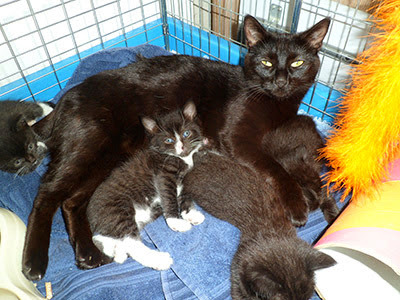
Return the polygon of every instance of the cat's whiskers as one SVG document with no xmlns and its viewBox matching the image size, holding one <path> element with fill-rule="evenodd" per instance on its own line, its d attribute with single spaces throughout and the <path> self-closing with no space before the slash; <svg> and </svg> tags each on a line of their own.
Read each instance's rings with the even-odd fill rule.
<svg viewBox="0 0 400 300">
<path fill-rule="evenodd" d="M 15 174 L 14 179 L 18 176 L 25 174 L 23 172 L 25 168 L 26 170 L 27 166 L 23 166 L 19 169 L 18 170 Z"/>
<path fill-rule="evenodd" d="M 249 87 L 245 94 L 246 100 L 257 101 L 261 99 L 264 94 L 264 91 L 258 86 L 252 86 L 250 87 Z"/>
</svg>

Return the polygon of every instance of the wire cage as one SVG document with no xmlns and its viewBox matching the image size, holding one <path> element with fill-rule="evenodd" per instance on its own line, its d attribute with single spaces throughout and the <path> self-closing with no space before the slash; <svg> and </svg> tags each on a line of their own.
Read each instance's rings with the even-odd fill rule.
<svg viewBox="0 0 400 300">
<path fill-rule="evenodd" d="M 205 57 L 234 64 L 241 64 L 246 51 L 242 31 L 242 22 L 246 14 L 251 14 L 264 24 L 268 30 L 293 33 L 305 30 L 327 15 L 333 19 L 321 53 L 321 68 L 315 84 L 303 100 L 301 107 L 304 111 L 329 122 L 333 120 L 338 102 L 348 81 L 348 72 L 352 64 L 357 64 L 356 55 L 367 47 L 368 43 L 367 35 L 372 29 L 372 24 L 368 21 L 370 4 L 370 0 L 241 0 L 59 0 L 0 0 L 0 100 L 8 99 L 30 101 L 47 101 L 52 99 L 64 86 L 81 60 L 91 54 L 103 49 L 117 47 L 129 47 L 147 43 L 160 46 L 171 52 Z"/>
</svg>

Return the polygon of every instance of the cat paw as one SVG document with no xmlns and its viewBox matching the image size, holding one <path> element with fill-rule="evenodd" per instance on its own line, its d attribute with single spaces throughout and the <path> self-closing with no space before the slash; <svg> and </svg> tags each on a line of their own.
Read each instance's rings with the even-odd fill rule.
<svg viewBox="0 0 400 300">
<path fill-rule="evenodd" d="M 296 227 L 300 227 L 305 225 L 308 219 L 308 206 L 304 203 L 297 203 L 297 205 L 296 206 L 292 205 L 288 211 L 291 223 Z"/>
<path fill-rule="evenodd" d="M 205 219 L 205 216 L 199 211 L 195 209 L 191 209 L 189 212 L 185 211 L 182 211 L 181 215 L 183 219 L 188 221 L 189 222 L 193 225 L 198 225 L 202 223 Z"/>
<path fill-rule="evenodd" d="M 192 226 L 189 221 L 183 219 L 173 218 L 167 218 L 166 220 L 167 224 L 172 230 L 180 232 L 184 232 L 190 230 Z"/>
<path fill-rule="evenodd" d="M 48 260 L 47 255 L 41 256 L 42 255 L 37 255 L 29 258 L 25 257 L 24 258 L 22 265 L 22 271 L 24 275 L 28 280 L 35 281 L 40 281 L 44 276 L 47 266 Z"/>
<path fill-rule="evenodd" d="M 121 264 L 125 262 L 128 257 L 127 253 L 125 252 L 127 251 L 118 251 L 117 248 L 114 254 L 114 258 L 113 260 L 118 263 Z"/>
<path fill-rule="evenodd" d="M 171 266 L 173 264 L 173 260 L 169 253 L 165 252 L 158 252 L 154 254 L 150 258 L 147 262 L 143 262 L 142 264 L 153 269 L 161 271 L 164 270 L 168 270 Z"/>
<path fill-rule="evenodd" d="M 102 265 L 107 264 L 112 262 L 112 258 L 101 252 L 93 243 L 91 247 L 90 247 L 88 243 L 85 247 L 81 247 L 76 249 L 75 254 L 76 264 L 78 268 L 83 269 L 92 269 L 98 267 Z"/>
</svg>

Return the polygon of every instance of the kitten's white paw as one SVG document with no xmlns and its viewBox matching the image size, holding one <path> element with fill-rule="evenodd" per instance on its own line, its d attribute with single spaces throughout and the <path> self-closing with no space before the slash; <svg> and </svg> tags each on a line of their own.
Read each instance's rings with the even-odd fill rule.
<svg viewBox="0 0 400 300">
<path fill-rule="evenodd" d="M 192 226 L 189 221 L 183 219 L 173 218 L 167 218 L 166 221 L 168 225 L 172 230 L 180 232 L 184 232 L 190 230 Z"/>
<path fill-rule="evenodd" d="M 202 223 L 205 219 L 205 216 L 199 211 L 195 209 L 192 209 L 188 212 L 183 210 L 181 214 L 183 219 L 188 221 L 189 222 L 194 225 L 198 225 Z"/>
<path fill-rule="evenodd" d="M 122 245 L 118 245 L 115 247 L 114 256 L 114 261 L 121 264 L 125 262 L 128 257 L 127 251 L 126 251 L 125 247 L 121 246 Z"/>
<path fill-rule="evenodd" d="M 152 268 L 156 270 L 168 270 L 173 263 L 173 260 L 169 253 L 165 252 L 156 252 L 155 254 L 150 257 L 149 258 L 148 263 L 144 261 L 143 265 Z"/>
<path fill-rule="evenodd" d="M 111 237 L 100 235 L 96 235 L 92 237 L 92 239 L 95 245 L 105 254 L 110 257 L 114 257 L 115 253 L 115 250 L 119 241 L 118 239 L 115 239 Z"/>
</svg>

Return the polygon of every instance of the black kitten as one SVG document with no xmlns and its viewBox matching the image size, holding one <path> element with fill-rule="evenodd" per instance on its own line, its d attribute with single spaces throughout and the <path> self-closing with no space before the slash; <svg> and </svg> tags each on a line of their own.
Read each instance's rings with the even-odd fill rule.
<svg viewBox="0 0 400 300">
<path fill-rule="evenodd" d="M 182 209 L 185 209 L 186 201 L 195 201 L 208 212 L 216 217 L 229 222 L 241 230 L 240 244 L 231 264 L 231 295 L 234 300 L 250 300 L 254 299 L 275 300 L 306 300 L 312 296 L 314 288 L 314 271 L 334 265 L 335 261 L 329 256 L 314 249 L 308 244 L 297 237 L 296 230 L 288 219 L 284 208 L 278 199 L 279 195 L 274 187 L 269 184 L 257 173 L 245 166 L 236 163 L 224 156 L 209 152 L 195 155 L 195 167 L 184 178 L 184 185 L 180 199 Z"/>
<path fill-rule="evenodd" d="M 52 110 L 52 106 L 46 103 L 23 102 L 7 100 L 5 101 L 0 101 L 0 170 L 7 172 L 14 173 L 18 175 L 23 175 L 32 172 L 41 163 L 47 152 L 47 148 L 40 137 L 34 131 L 31 127 L 38 119 L 47 115 Z"/>
<path fill-rule="evenodd" d="M 327 187 L 322 183 L 320 175 L 323 167 L 323 162 L 318 160 L 319 155 L 318 151 L 324 146 L 323 140 L 317 130 L 314 122 L 310 117 L 303 115 L 299 115 L 286 122 L 275 130 L 268 133 L 264 136 L 262 142 L 263 150 L 275 159 L 299 184 L 305 197 L 309 212 L 320 207 L 327 222 L 330 223 L 337 217 L 339 211 L 334 198 L 328 195 Z"/>
<path fill-rule="evenodd" d="M 203 143 L 200 127 L 195 121 L 196 109 L 193 102 L 188 102 L 182 111 L 174 111 L 156 120 L 146 117 L 142 118 L 142 122 L 149 135 L 149 149 L 140 151 L 120 167 L 114 170 L 108 179 L 99 186 L 91 198 L 87 210 L 89 222 L 94 235 L 93 239 L 96 245 L 108 256 L 120 263 L 124 262 L 128 255 L 145 266 L 160 270 L 168 269 L 172 263 L 172 259 L 168 253 L 161 252 L 150 249 L 141 242 L 139 230 L 162 214 L 163 214 L 169 227 L 175 231 L 188 231 L 192 226 L 203 222 L 204 216 L 194 208 L 193 204 L 186 205 L 186 209 L 181 212 L 178 206 L 177 197 L 182 187 L 182 179 L 185 174 L 193 165 L 193 154 L 197 152 Z"/>
</svg>

